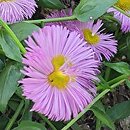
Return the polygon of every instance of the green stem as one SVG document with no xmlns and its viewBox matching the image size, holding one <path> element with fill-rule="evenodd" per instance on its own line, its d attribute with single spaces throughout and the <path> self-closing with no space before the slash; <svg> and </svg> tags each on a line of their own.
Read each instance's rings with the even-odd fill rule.
<svg viewBox="0 0 130 130">
<path fill-rule="evenodd" d="M 68 128 L 69 128 L 79 119 L 88 111 L 91 107 L 105 95 L 109 92 L 112 91 L 110 90 L 116 87 L 125 81 L 125 80 L 126 79 L 122 80 L 112 85 L 110 89 L 107 89 L 102 92 L 89 104 L 84 110 L 85 111 L 80 112 L 77 117 L 70 121 L 66 126 L 61 129 L 62 130 L 68 130 Z"/>
<path fill-rule="evenodd" d="M 129 75 L 123 74 L 125 75 L 122 75 L 114 79 L 109 81 L 108 84 L 111 85 L 115 83 L 121 81 L 119 80 L 127 79 Z"/>
<path fill-rule="evenodd" d="M 46 23 L 51 22 L 56 22 L 63 21 L 76 20 L 76 17 L 72 15 L 72 16 L 65 17 L 55 18 L 45 19 L 35 20 L 31 20 L 23 21 L 29 23 L 33 23 L 38 24 L 42 22 Z"/>
<path fill-rule="evenodd" d="M 20 113 L 20 112 L 22 109 L 24 105 L 24 100 L 22 100 L 15 113 L 11 119 L 10 120 L 5 129 L 6 130 L 11 130 L 11 129 L 13 125 Z"/>
<path fill-rule="evenodd" d="M 43 120 L 44 121 L 50 126 L 52 130 L 57 130 L 55 126 L 45 117 L 43 115 L 39 114 L 39 115 Z"/>
<path fill-rule="evenodd" d="M 17 45 L 20 49 L 23 54 L 27 52 L 26 51 L 24 47 L 17 37 L 16 36 L 7 24 L 1 19 L 0 20 L 0 25 L 4 27 L 4 28 L 8 33 Z"/>
<path fill-rule="evenodd" d="M 104 15 L 99 19 L 103 19 L 109 21 L 113 21 L 119 23 L 119 21 L 112 16 Z"/>
<path fill-rule="evenodd" d="M 118 7 L 114 5 L 113 8 L 114 8 L 123 14 L 130 18 L 130 14 L 126 13 L 125 11 Z"/>
</svg>

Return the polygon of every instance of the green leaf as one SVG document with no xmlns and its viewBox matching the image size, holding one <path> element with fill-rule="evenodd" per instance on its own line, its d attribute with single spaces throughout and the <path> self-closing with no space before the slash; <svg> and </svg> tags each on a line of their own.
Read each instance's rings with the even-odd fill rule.
<svg viewBox="0 0 130 130">
<path fill-rule="evenodd" d="M 100 0 L 81 0 L 79 4 L 75 9 L 74 11 L 74 15 L 75 15 L 77 19 L 83 22 L 85 22 L 91 19 L 92 18 L 93 20 L 96 19 L 101 16 L 106 12 L 108 8 L 115 4 L 118 0 L 102 0 L 104 1 Z"/>
<path fill-rule="evenodd" d="M 91 109 L 94 113 L 95 116 L 104 124 L 113 130 L 115 130 L 115 127 L 110 117 L 105 113 L 98 108 L 96 107 L 92 107 Z"/>
<path fill-rule="evenodd" d="M 103 104 L 100 100 L 99 101 L 95 103 L 92 107 L 92 110 L 94 108 L 95 109 L 99 109 L 100 107 L 100 111 L 103 111 L 101 112 L 106 114 L 104 105 Z M 96 130 L 100 130 L 101 128 L 102 126 L 103 128 L 103 123 L 101 119 L 100 121 L 97 117 L 96 122 Z M 107 114 L 107 116 L 110 120 L 110 116 L 109 118 Z"/>
<path fill-rule="evenodd" d="M 25 100 L 25 105 L 23 109 L 22 116 L 21 120 L 32 120 L 32 112 L 30 112 L 31 107 L 30 102 L 29 100 Z"/>
<path fill-rule="evenodd" d="M 50 121 L 51 124 L 55 126 L 54 127 L 58 130 L 61 130 L 65 125 L 66 124 L 61 121 L 56 121 L 58 122 L 54 121 Z"/>
<path fill-rule="evenodd" d="M 15 130 L 46 130 L 46 129 L 42 124 L 30 121 L 22 121 L 20 125 L 16 128 L 12 129 Z"/>
<path fill-rule="evenodd" d="M 4 129 L 6 126 L 9 120 L 10 119 L 3 115 L 1 116 L 0 117 L 0 130 L 4 130 Z"/>
<path fill-rule="evenodd" d="M 41 6 L 45 8 L 56 9 L 61 9 L 65 8 L 65 5 L 63 4 L 58 0 L 40 0 L 39 2 L 39 6 Z"/>
<path fill-rule="evenodd" d="M 17 111 L 16 110 L 19 105 L 19 102 L 14 101 L 10 101 L 9 100 L 8 105 L 13 111 Z"/>
<path fill-rule="evenodd" d="M 40 30 L 39 29 L 39 27 L 33 24 L 22 22 L 18 23 L 17 23 L 10 25 L 10 27 L 20 41 L 24 40 L 25 39 L 30 35 L 32 34 L 32 32 Z"/>
<path fill-rule="evenodd" d="M 17 46 L 10 37 L 10 36 L 7 35 L 6 32 L 2 31 L 4 32 L 0 31 L 0 44 L 6 56 L 11 59 L 16 61 L 21 62 L 22 57 L 21 54 L 21 53 L 18 47 Z"/>
<path fill-rule="evenodd" d="M 103 104 L 100 100 L 94 104 L 93 107 L 96 108 L 94 107 L 99 108 L 101 108 L 99 109 L 105 113 L 105 109 Z"/>
<path fill-rule="evenodd" d="M 129 101 L 125 101 L 121 103 L 119 103 L 115 105 L 111 108 L 106 111 L 106 112 L 111 118 L 114 122 L 119 120 L 122 119 L 126 118 L 126 117 L 130 116 L 130 99 Z"/>
<path fill-rule="evenodd" d="M 0 59 L 0 72 L 1 72 L 4 66 L 4 62 Z"/>
<path fill-rule="evenodd" d="M 102 125 L 100 120 L 96 119 L 96 130 L 101 130 Z"/>
<path fill-rule="evenodd" d="M 126 81 L 126 85 L 130 88 L 130 80 L 127 79 Z"/>
<path fill-rule="evenodd" d="M 75 124 L 74 124 L 71 126 L 72 130 L 82 130 L 76 122 Z"/>
<path fill-rule="evenodd" d="M 0 111 L 3 112 L 5 111 L 7 104 L 10 99 L 16 90 L 17 88 L 18 82 L 16 82 L 20 79 L 21 75 L 21 74 L 18 67 L 17 66 L 10 63 L 9 63 L 0 74 Z"/>
<path fill-rule="evenodd" d="M 129 64 L 125 62 L 120 62 L 116 63 L 104 63 L 104 65 L 109 67 L 120 73 L 125 74 L 130 74 L 130 71 Z"/>
<path fill-rule="evenodd" d="M 24 96 L 23 98 L 22 94 L 23 93 L 22 90 L 21 86 L 19 86 L 16 91 L 17 92 L 15 92 L 17 96 L 24 100 Z"/>
<path fill-rule="evenodd" d="M 102 76 L 99 75 L 98 77 L 100 80 L 99 84 L 98 85 L 98 89 L 101 90 L 109 89 L 111 87 L 109 85 Z"/>
<path fill-rule="evenodd" d="M 2 49 L 0 45 L 0 55 L 5 55 L 5 54 Z"/>
</svg>

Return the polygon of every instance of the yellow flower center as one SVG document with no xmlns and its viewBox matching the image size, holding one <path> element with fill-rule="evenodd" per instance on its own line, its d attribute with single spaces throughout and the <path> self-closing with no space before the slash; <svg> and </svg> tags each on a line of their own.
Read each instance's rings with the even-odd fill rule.
<svg viewBox="0 0 130 130">
<path fill-rule="evenodd" d="M 125 11 L 129 11 L 130 9 L 130 0 L 118 0 L 118 1 L 115 5 L 119 7 L 120 8 Z"/>
<path fill-rule="evenodd" d="M 62 72 L 60 69 L 60 68 L 65 62 L 66 58 L 64 56 L 60 55 L 57 56 L 52 59 L 52 64 L 54 68 L 54 71 L 48 76 L 48 80 L 51 86 L 54 86 L 60 89 L 65 88 L 66 88 L 67 85 L 70 79 L 70 77 Z"/>
<path fill-rule="evenodd" d="M 49 83 L 53 86 L 54 86 L 60 89 L 63 88 L 65 88 L 68 83 L 70 78 L 68 78 L 70 77 L 64 74 L 62 73 L 64 72 L 59 71 L 55 71 L 49 75 L 48 80 L 49 78 Z"/>
<path fill-rule="evenodd" d="M 83 32 L 85 40 L 89 43 L 87 44 L 92 44 L 90 45 L 96 44 L 100 41 L 100 37 L 96 34 L 93 34 L 91 30 L 89 29 L 84 29 Z"/>
<path fill-rule="evenodd" d="M 56 56 L 52 59 L 52 63 L 55 70 L 55 71 L 59 69 L 65 62 L 66 58 L 62 55 L 58 55 Z"/>
</svg>

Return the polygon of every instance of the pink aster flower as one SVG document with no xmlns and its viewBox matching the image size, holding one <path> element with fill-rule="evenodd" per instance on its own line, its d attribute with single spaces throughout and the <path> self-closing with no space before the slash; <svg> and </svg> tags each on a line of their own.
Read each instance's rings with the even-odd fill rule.
<svg viewBox="0 0 130 130">
<path fill-rule="evenodd" d="M 110 12 L 112 12 L 113 13 L 115 18 L 118 20 L 119 20 L 119 21 L 121 24 L 121 28 L 122 32 L 126 33 L 129 32 L 130 32 L 130 18 L 122 13 L 113 8 L 111 8 L 107 11 Z M 116 6 L 120 8 L 126 12 L 126 14 L 129 14 L 130 16 L 130 0 L 118 0 L 118 3 L 117 1 Z"/>
<path fill-rule="evenodd" d="M 115 53 L 116 55 L 117 49 L 117 42 L 114 38 L 113 34 L 109 34 L 103 33 L 103 30 L 105 29 L 100 30 L 103 25 L 102 20 L 98 20 L 95 24 L 94 21 L 92 21 L 84 23 L 81 22 L 77 23 L 77 27 L 79 28 L 79 32 L 86 42 L 87 46 L 90 46 L 93 51 L 95 52 L 95 56 L 98 60 L 102 61 L 102 56 L 103 56 L 107 59 L 105 60 L 110 60 L 110 58 L 114 56 Z"/>
<path fill-rule="evenodd" d="M 31 18 L 33 14 L 35 11 L 35 7 L 37 7 L 37 6 L 34 0 L 0 0 L 0 18 L 1 18 L 6 22 L 11 23 L 15 23 L 16 21 L 20 21 L 25 19 L 26 17 L 26 19 Z"/>
<path fill-rule="evenodd" d="M 34 103 L 32 110 L 43 114 L 49 118 L 56 121 L 63 120 L 67 121 L 74 117 L 88 105 L 92 101 L 95 94 L 96 94 L 96 88 L 93 82 L 98 80 L 96 76 L 95 71 L 97 71 L 98 64 L 94 57 L 94 53 L 90 47 L 84 46 L 86 43 L 80 37 L 76 32 L 71 32 L 65 28 L 61 26 L 47 26 L 37 32 L 34 32 L 26 41 L 27 45 L 28 45 L 27 49 L 27 53 L 25 54 L 25 58 L 23 58 L 24 68 L 25 69 L 21 72 L 27 76 L 21 81 L 23 90 L 23 95 L 28 99 L 32 100 Z"/>
<path fill-rule="evenodd" d="M 117 51 L 117 42 L 114 38 L 113 34 L 107 34 L 103 33 L 103 30 L 100 30 L 103 25 L 102 21 L 100 20 L 98 20 L 97 23 L 94 23 L 94 21 L 87 22 L 73 21 L 62 22 L 50 23 L 50 25 L 54 24 L 59 25 L 57 24 L 65 26 L 71 31 L 75 31 L 74 30 L 78 32 L 81 36 L 82 39 L 83 37 L 85 41 L 87 46 L 91 47 L 91 48 L 95 53 L 96 59 L 102 61 L 102 56 L 104 56 L 107 60 L 111 60 L 109 59 L 114 56 L 114 55 Z M 49 16 L 47 16 L 52 18 L 56 17 L 60 17 L 71 16 L 72 14 L 72 9 L 70 9 L 68 10 L 69 14 L 68 12 L 67 14 L 65 10 L 59 11 L 57 11 L 53 13 Z"/>
</svg>

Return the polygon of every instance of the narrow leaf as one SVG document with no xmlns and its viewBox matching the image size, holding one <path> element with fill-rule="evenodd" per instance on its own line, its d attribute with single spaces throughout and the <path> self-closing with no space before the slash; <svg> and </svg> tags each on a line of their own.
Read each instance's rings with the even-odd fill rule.
<svg viewBox="0 0 130 130">
<path fill-rule="evenodd" d="M 16 128 L 12 129 L 15 130 L 46 130 L 46 129 L 42 124 L 30 121 L 26 120 L 28 121 L 22 121 L 20 125 Z"/>
<path fill-rule="evenodd" d="M 3 31 L 4 32 L 0 31 L 0 44 L 6 56 L 11 59 L 16 61 L 21 62 L 22 57 L 19 49 L 17 46 L 10 37 L 11 36 L 9 36 Z"/>
<path fill-rule="evenodd" d="M 126 81 L 126 85 L 130 88 L 130 80 L 128 78 Z"/>
<path fill-rule="evenodd" d="M 37 31 L 38 31 L 39 27 L 33 24 L 22 22 L 18 23 L 17 23 L 10 25 L 10 27 L 20 41 L 25 40 L 28 36 L 32 34 L 32 32 Z"/>
<path fill-rule="evenodd" d="M 115 105 L 111 108 L 106 111 L 106 112 L 111 118 L 114 122 L 116 121 L 127 117 L 130 116 L 130 99 L 129 101 L 125 101 L 121 103 L 119 103 Z"/>
<path fill-rule="evenodd" d="M 90 109 L 95 113 L 93 114 L 104 124 L 113 130 L 115 130 L 115 127 L 112 121 L 109 116 L 98 108 L 94 107 Z"/>
<path fill-rule="evenodd" d="M 120 73 L 125 74 L 130 74 L 130 67 L 128 63 L 124 62 L 120 62 L 116 63 L 104 63 L 104 65 L 109 67 Z"/>
<path fill-rule="evenodd" d="M 65 8 L 65 5 L 60 2 L 59 0 L 40 0 L 39 3 L 39 5 L 45 8 L 56 9 L 61 9 Z"/>
<path fill-rule="evenodd" d="M 21 74 L 18 67 L 10 63 L 5 67 L 5 68 L 0 74 L 0 111 L 3 112 L 5 111 L 7 104 L 9 100 L 12 96 L 16 90 L 17 88 L 18 82 L 16 82 L 20 79 L 21 75 Z"/>
</svg>

